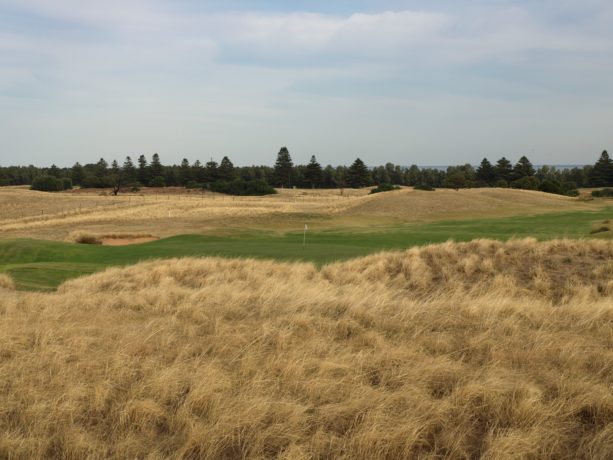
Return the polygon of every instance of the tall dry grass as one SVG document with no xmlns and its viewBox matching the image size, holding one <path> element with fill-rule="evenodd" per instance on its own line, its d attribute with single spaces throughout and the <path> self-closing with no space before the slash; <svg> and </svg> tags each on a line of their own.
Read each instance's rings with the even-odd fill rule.
<svg viewBox="0 0 613 460">
<path fill-rule="evenodd" d="M 5 274 L 1 273 L 0 274 L 0 291 L 1 289 L 8 290 L 13 290 L 15 289 L 15 285 L 11 277 Z"/>
<path fill-rule="evenodd" d="M 0 457 L 17 458 L 452 458 L 612 458 L 613 447 L 613 244 L 602 241 L 557 241 L 546 243 L 525 240 L 502 243 L 490 241 L 439 245 L 330 265 L 318 271 L 313 265 L 246 260 L 188 259 L 144 263 L 67 282 L 54 294 L 3 292 L 0 316 Z"/>
</svg>

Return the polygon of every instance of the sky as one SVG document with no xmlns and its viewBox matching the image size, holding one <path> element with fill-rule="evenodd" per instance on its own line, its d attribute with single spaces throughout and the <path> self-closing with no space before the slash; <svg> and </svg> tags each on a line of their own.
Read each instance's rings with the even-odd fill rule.
<svg viewBox="0 0 613 460">
<path fill-rule="evenodd" d="M 593 164 L 603 149 L 613 149 L 613 1 L 605 0 L 463 1 L 330 0 L 326 1 L 64 0 L 0 0 L 0 164 L 71 165 L 77 161 L 84 163 L 159 153 L 164 164 L 229 157 L 236 165 L 273 164 L 280 147 L 287 146 L 295 163 L 306 163 L 314 154 L 321 164 L 349 164 L 358 156 L 368 164 L 441 165 L 479 162 L 484 156 L 494 161 L 504 155 L 513 161 L 525 154 L 536 164 Z"/>
</svg>

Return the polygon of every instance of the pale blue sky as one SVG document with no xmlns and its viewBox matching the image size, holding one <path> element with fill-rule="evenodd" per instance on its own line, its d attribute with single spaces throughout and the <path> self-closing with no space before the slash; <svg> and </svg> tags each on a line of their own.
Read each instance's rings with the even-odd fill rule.
<svg viewBox="0 0 613 460">
<path fill-rule="evenodd" d="M 0 0 L 0 164 L 70 165 L 76 161 L 93 162 L 102 156 L 109 160 L 158 152 L 166 163 L 228 155 L 237 164 L 273 164 L 278 148 L 287 144 L 295 162 L 307 162 L 312 153 L 324 164 L 350 163 L 358 155 L 371 165 L 392 161 L 401 164 L 444 165 L 508 157 L 514 160 L 525 153 L 537 164 L 593 163 L 603 149 L 613 147 L 613 4 L 610 0 L 474 1 L 280 1 L 40 0 Z"/>
</svg>

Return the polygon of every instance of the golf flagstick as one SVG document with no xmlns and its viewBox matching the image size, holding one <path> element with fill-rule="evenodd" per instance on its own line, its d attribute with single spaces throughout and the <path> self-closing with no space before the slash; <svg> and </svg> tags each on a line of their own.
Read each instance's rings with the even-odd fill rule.
<svg viewBox="0 0 613 460">
<path fill-rule="evenodd" d="M 303 244 L 303 249 L 306 245 L 306 233 L 308 229 L 308 225 L 306 223 L 304 227 Z"/>
</svg>

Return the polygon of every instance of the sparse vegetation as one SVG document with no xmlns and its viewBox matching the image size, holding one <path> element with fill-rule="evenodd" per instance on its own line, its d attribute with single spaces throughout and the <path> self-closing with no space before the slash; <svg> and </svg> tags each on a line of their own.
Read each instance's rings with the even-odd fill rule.
<svg viewBox="0 0 613 460">
<path fill-rule="evenodd" d="M 373 188 L 370 192 L 370 194 L 374 194 L 383 192 L 387 192 L 391 191 L 400 190 L 400 186 L 396 186 L 386 183 L 382 184 L 380 184 L 375 188 Z"/>
<path fill-rule="evenodd" d="M 0 318 L 0 371 L 4 377 L 0 393 L 0 456 L 20 458 L 74 458 L 97 457 L 134 458 L 437 458 L 611 458 L 611 425 L 613 417 L 610 335 L 613 318 L 612 243 L 604 241 L 557 241 L 546 243 L 525 240 L 506 243 L 490 241 L 439 245 L 330 265 L 318 271 L 313 265 L 223 259 L 155 261 L 71 281 L 54 294 L 4 293 Z M 565 256 L 578 261 L 561 271 L 558 261 Z"/>
<path fill-rule="evenodd" d="M 5 290 L 13 290 L 15 289 L 15 285 L 11 277 L 3 273 L 0 273 L 0 290 L 4 289 Z"/>
<path fill-rule="evenodd" d="M 603 188 L 605 189 L 591 191 L 591 195 L 594 197 L 613 197 L 613 188 Z"/>
</svg>

